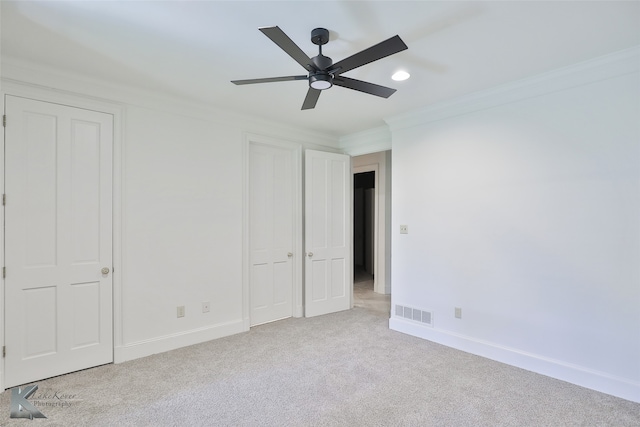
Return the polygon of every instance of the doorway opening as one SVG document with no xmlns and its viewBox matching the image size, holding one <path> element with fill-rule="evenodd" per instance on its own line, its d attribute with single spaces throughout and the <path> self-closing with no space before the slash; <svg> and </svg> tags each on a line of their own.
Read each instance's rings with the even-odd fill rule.
<svg viewBox="0 0 640 427">
<path fill-rule="evenodd" d="M 354 306 L 363 306 L 390 315 L 390 305 L 391 283 L 390 277 L 391 245 L 390 223 L 391 217 L 391 150 L 352 157 L 353 191 L 353 211 L 354 299 Z"/>
<path fill-rule="evenodd" d="M 354 252 L 354 283 L 369 287 L 373 290 L 373 286 L 375 273 L 374 263 L 375 245 L 375 204 L 376 200 L 375 193 L 375 171 L 370 171 L 354 174 L 354 192 L 353 196 L 354 204 L 353 236 L 354 240 L 353 244 Z"/>
</svg>

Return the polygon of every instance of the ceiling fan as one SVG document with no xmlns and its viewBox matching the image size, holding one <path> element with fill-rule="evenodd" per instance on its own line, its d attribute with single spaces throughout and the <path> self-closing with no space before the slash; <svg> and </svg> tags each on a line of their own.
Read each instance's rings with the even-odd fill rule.
<svg viewBox="0 0 640 427">
<path fill-rule="evenodd" d="M 309 58 L 278 26 L 262 27 L 258 29 L 269 38 L 297 62 L 308 71 L 309 75 L 301 75 L 231 81 L 237 85 L 298 80 L 308 80 L 309 88 L 301 109 L 314 109 L 322 90 L 328 89 L 335 85 L 386 98 L 392 95 L 397 90 L 371 83 L 342 76 L 343 73 L 372 62 L 402 51 L 408 48 L 401 38 L 397 35 L 342 60 L 334 64 L 330 58 L 322 54 L 322 46 L 329 41 L 329 30 L 322 28 L 317 28 L 311 31 L 311 42 L 319 46 L 319 54 L 313 58 Z"/>
</svg>

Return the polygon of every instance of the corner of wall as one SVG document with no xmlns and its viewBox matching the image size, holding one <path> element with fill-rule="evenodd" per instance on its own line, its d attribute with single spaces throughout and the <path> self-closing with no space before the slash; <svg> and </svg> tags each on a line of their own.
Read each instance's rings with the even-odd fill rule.
<svg viewBox="0 0 640 427">
<path fill-rule="evenodd" d="M 391 149 L 391 132 L 387 126 L 383 126 L 341 137 L 338 144 L 345 154 L 356 156 L 378 152 L 389 150 Z"/>
<path fill-rule="evenodd" d="M 391 257 L 393 220 L 392 215 L 392 164 L 392 150 L 385 151 L 385 160 L 386 170 L 385 181 L 386 192 L 384 209 L 385 209 L 386 226 L 385 245 L 385 262 L 387 267 L 385 271 L 385 294 L 391 294 L 392 290 L 392 266 Z"/>
</svg>

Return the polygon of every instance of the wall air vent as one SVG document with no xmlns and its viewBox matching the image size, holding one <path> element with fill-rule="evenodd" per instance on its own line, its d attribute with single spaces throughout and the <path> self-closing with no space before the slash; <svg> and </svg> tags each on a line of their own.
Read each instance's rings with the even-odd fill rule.
<svg viewBox="0 0 640 427">
<path fill-rule="evenodd" d="M 403 315 L 403 307 L 400 305 L 396 305 L 395 314 L 396 317 L 402 317 Z"/>
<path fill-rule="evenodd" d="M 395 317 L 399 317 L 416 322 L 418 322 L 424 325 L 433 326 L 433 312 L 419 309 L 395 304 Z"/>
</svg>

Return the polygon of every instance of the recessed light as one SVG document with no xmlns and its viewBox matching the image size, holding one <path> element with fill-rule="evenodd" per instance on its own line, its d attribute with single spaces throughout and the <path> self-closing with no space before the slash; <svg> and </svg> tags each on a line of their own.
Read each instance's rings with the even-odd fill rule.
<svg viewBox="0 0 640 427">
<path fill-rule="evenodd" d="M 392 79 L 395 81 L 402 81 L 407 80 L 410 76 L 410 74 L 408 72 L 404 71 L 398 71 L 392 75 Z"/>
</svg>

